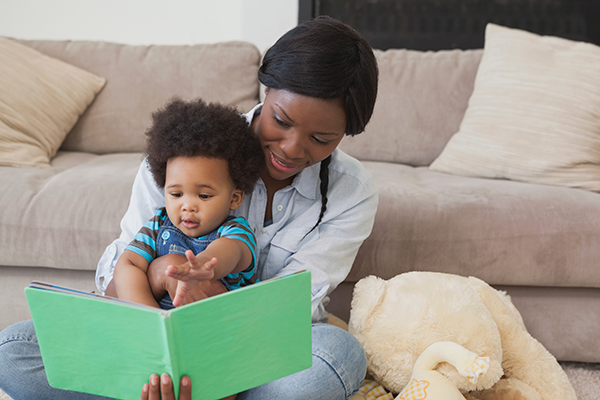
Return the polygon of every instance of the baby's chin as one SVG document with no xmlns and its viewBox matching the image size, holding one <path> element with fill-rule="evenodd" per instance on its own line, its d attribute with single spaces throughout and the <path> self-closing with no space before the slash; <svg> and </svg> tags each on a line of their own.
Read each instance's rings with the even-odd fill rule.
<svg viewBox="0 0 600 400">
<path fill-rule="evenodd" d="M 209 232 L 205 232 L 196 230 L 191 230 L 183 229 L 179 228 L 185 235 L 189 237 L 198 238 L 206 235 Z"/>
</svg>

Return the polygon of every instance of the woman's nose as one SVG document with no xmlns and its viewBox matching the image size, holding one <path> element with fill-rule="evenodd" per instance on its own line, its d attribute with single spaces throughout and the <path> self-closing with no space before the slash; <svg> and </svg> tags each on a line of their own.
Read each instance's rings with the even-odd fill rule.
<svg viewBox="0 0 600 400">
<path fill-rule="evenodd" d="M 302 135 L 297 132 L 292 132 L 284 138 L 280 144 L 281 149 L 288 158 L 293 159 L 301 159 L 305 157 L 306 153 L 306 149 L 304 141 Z"/>
</svg>

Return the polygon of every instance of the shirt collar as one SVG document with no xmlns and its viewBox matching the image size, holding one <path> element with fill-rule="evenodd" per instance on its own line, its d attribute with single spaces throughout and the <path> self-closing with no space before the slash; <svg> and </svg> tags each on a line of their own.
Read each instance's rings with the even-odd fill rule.
<svg viewBox="0 0 600 400">
<path fill-rule="evenodd" d="M 291 185 L 294 188 L 304 197 L 312 200 L 316 199 L 319 186 L 318 184 L 319 180 L 320 163 L 311 166 L 306 168 L 301 171 L 294 179 Z"/>
<path fill-rule="evenodd" d="M 248 124 L 250 125 L 251 124 L 254 117 L 256 115 L 260 114 L 261 111 L 263 106 L 263 103 L 259 103 L 248 112 L 244 114 L 243 114 L 246 119 Z"/>
</svg>

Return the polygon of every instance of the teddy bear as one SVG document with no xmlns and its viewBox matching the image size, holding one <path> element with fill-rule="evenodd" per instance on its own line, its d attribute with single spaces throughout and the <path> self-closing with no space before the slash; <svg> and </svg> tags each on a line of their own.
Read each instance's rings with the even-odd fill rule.
<svg viewBox="0 0 600 400">
<path fill-rule="evenodd" d="M 390 392 L 397 394 L 396 400 L 480 399 L 485 400 L 576 400 L 574 389 L 557 361 L 527 330 L 519 313 L 506 293 L 493 288 L 478 278 L 441 273 L 416 271 L 401 274 L 387 281 L 371 275 L 356 282 L 353 294 L 348 329 L 364 347 L 368 364 L 368 375 Z"/>
</svg>

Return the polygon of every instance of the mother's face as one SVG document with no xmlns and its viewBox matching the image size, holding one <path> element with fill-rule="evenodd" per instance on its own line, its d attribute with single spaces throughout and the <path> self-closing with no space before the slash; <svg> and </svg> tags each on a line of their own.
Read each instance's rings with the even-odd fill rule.
<svg viewBox="0 0 600 400">
<path fill-rule="evenodd" d="M 281 89 L 268 89 L 261 114 L 253 122 L 254 129 L 258 136 L 265 155 L 267 172 L 274 179 L 281 181 L 290 179 L 305 168 L 320 162 L 331 154 L 342 140 L 346 130 L 346 118 L 342 99 L 331 99 L 327 100 L 301 95 Z"/>
</svg>

